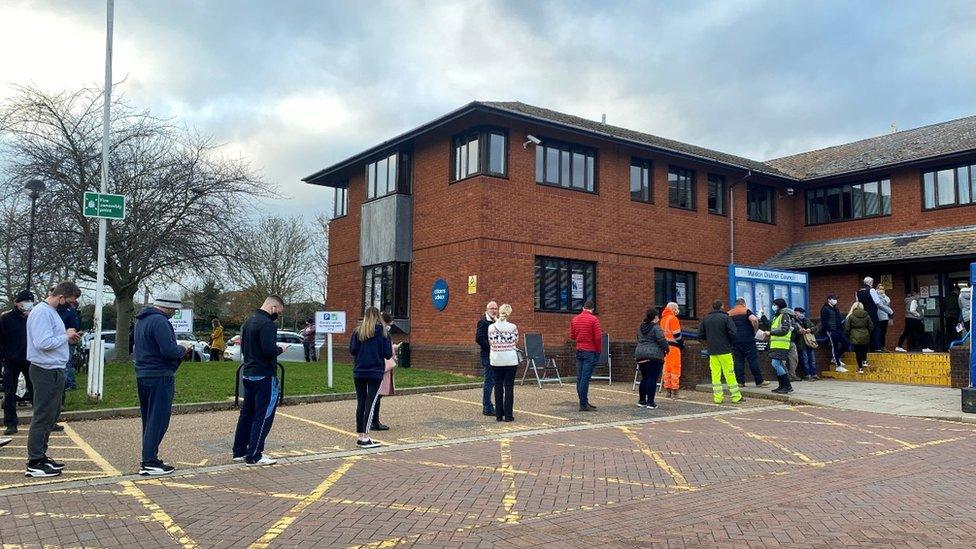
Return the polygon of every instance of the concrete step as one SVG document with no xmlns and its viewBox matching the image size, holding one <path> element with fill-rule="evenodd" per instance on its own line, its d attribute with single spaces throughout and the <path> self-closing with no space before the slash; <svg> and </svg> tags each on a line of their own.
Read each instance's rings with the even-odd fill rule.
<svg viewBox="0 0 976 549">
<path fill-rule="evenodd" d="M 847 353 L 842 360 L 847 364 L 848 373 L 839 373 L 831 370 L 823 371 L 821 376 L 846 381 L 865 381 L 883 383 L 923 385 L 946 387 L 951 386 L 949 355 L 944 353 L 869 353 L 867 360 L 868 366 L 864 374 L 857 374 L 856 359 L 854 353 Z"/>
</svg>

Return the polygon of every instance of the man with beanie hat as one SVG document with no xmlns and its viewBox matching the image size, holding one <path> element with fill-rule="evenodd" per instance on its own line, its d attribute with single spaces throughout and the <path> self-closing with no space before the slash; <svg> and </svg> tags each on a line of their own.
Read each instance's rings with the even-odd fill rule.
<svg viewBox="0 0 976 549">
<path fill-rule="evenodd" d="M 30 381 L 29 370 L 30 363 L 26 360 L 27 342 L 26 327 L 28 315 L 33 308 L 35 297 L 31 291 L 25 290 L 18 293 L 14 300 L 14 308 L 0 316 L 0 357 L 3 361 L 3 379 L 4 401 L 3 410 L 5 430 L 4 435 L 10 435 L 18 432 L 18 420 L 16 409 L 18 399 L 16 394 L 19 377 L 22 373 L 28 387 L 23 399 L 29 401 L 32 397 L 32 385 Z"/>
<path fill-rule="evenodd" d="M 772 310 L 774 315 L 770 329 L 766 334 L 770 339 L 769 353 L 773 367 L 780 385 L 772 392 L 784 394 L 793 392 L 790 380 L 786 367 L 789 358 L 792 335 L 794 327 L 793 311 L 789 309 L 785 300 L 777 297 L 773 302 Z"/>
<path fill-rule="evenodd" d="M 158 458 L 158 448 L 169 426 L 175 387 L 175 373 L 186 353 L 186 349 L 177 344 L 174 330 L 169 320 L 182 305 L 180 297 L 171 293 L 163 293 L 155 298 L 153 305 L 145 308 L 137 316 L 138 321 L 134 329 L 134 360 L 142 425 L 142 454 L 139 474 L 145 476 L 157 476 L 171 474 L 175 468 Z"/>
</svg>

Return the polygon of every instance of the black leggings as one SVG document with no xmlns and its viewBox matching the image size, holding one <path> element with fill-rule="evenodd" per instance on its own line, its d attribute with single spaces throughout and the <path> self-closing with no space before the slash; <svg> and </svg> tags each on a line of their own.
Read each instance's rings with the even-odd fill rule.
<svg viewBox="0 0 976 549">
<path fill-rule="evenodd" d="M 661 374 L 663 367 L 663 360 L 657 359 L 649 359 L 637 362 L 641 374 L 641 378 L 639 388 L 639 403 L 654 404 L 656 391 L 657 382 Z"/>
<path fill-rule="evenodd" d="M 498 420 L 513 418 L 514 394 L 514 382 L 516 374 L 517 366 L 492 366 L 494 373 L 494 389 L 496 416 Z"/>
<path fill-rule="evenodd" d="M 859 345 L 855 344 L 853 347 L 855 352 L 857 363 L 857 368 L 863 368 L 864 364 L 867 360 L 867 356 L 869 345 Z"/>
<path fill-rule="evenodd" d="M 920 349 L 922 334 L 924 334 L 924 326 L 922 320 L 910 317 L 906 319 L 902 334 L 900 335 L 897 346 L 902 347 L 906 340 L 908 345 L 907 350 L 911 351 Z"/>
<path fill-rule="evenodd" d="M 374 409 L 379 396 L 378 393 L 382 379 L 377 379 L 354 377 L 354 381 L 357 395 L 356 428 L 356 433 L 364 433 L 368 434 L 370 426 L 372 425 Z"/>
</svg>

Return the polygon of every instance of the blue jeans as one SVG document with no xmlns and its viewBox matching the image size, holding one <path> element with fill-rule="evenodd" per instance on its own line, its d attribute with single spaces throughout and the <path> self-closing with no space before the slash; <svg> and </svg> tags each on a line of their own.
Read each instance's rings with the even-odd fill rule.
<svg viewBox="0 0 976 549">
<path fill-rule="evenodd" d="M 65 390 L 75 390 L 77 389 L 75 368 L 72 361 L 69 360 L 66 366 L 66 379 Z"/>
<path fill-rule="evenodd" d="M 764 382 L 758 361 L 758 356 L 755 341 L 751 341 L 737 341 L 733 343 L 732 351 L 734 363 L 734 371 L 736 378 L 739 383 L 745 383 L 745 366 L 747 362 L 757 386 Z"/>
<path fill-rule="evenodd" d="M 490 364 L 489 356 L 482 355 L 481 358 L 481 363 L 483 370 L 483 376 L 484 380 L 483 389 L 483 412 L 487 414 L 495 412 L 492 403 L 492 394 L 494 387 L 494 370 Z"/>
<path fill-rule="evenodd" d="M 785 363 L 786 363 L 785 359 L 772 358 L 771 361 L 772 366 L 776 372 L 778 376 L 786 375 L 787 372 Z"/>
<path fill-rule="evenodd" d="M 598 353 L 591 351 L 577 351 L 577 390 L 581 409 L 589 405 L 588 396 L 589 383 L 592 376 L 599 357 Z"/>
<path fill-rule="evenodd" d="M 799 364 L 804 370 L 807 376 L 816 376 L 817 374 L 815 360 L 815 353 L 814 349 L 806 348 L 798 349 Z"/>
</svg>

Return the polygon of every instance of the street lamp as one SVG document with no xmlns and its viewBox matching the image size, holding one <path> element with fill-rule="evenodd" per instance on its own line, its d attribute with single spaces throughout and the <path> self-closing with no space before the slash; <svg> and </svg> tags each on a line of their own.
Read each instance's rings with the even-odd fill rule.
<svg viewBox="0 0 976 549">
<path fill-rule="evenodd" d="M 29 223 L 28 242 L 27 275 L 26 273 L 26 289 L 30 290 L 32 286 L 33 250 L 33 242 L 35 222 L 36 206 L 36 202 L 40 195 L 45 189 L 45 185 L 43 181 L 39 179 L 33 179 L 24 185 L 29 192 L 29 196 L 31 200 L 31 207 Z"/>
</svg>

